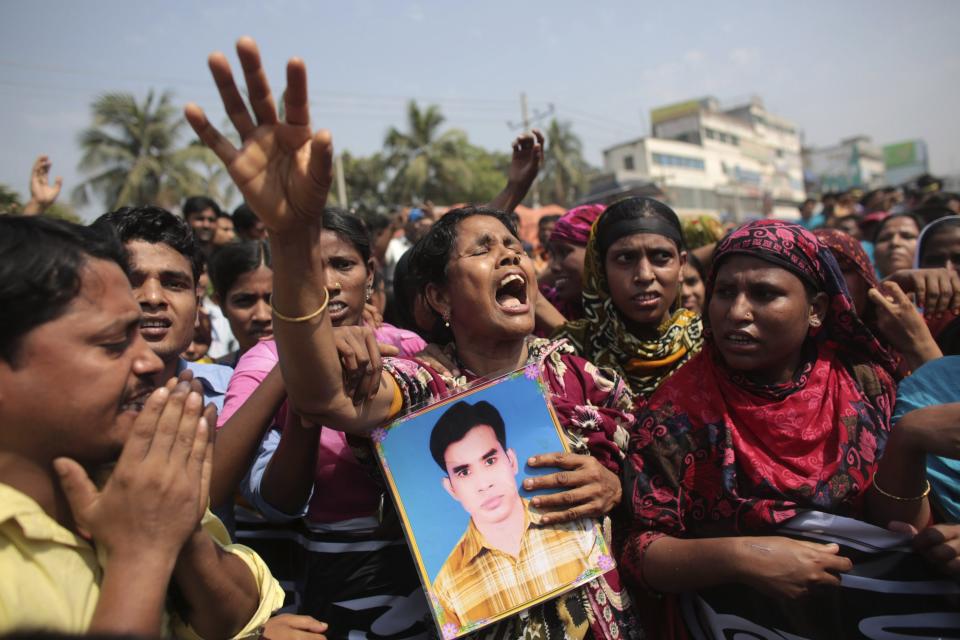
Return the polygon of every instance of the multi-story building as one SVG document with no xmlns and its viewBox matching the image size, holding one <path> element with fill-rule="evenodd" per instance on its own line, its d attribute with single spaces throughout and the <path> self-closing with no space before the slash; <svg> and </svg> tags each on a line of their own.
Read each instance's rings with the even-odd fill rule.
<svg viewBox="0 0 960 640">
<path fill-rule="evenodd" d="M 820 193 L 834 191 L 843 191 L 855 187 L 866 189 L 877 188 L 887 184 L 883 151 L 867 135 L 857 135 L 843 140 L 838 144 L 828 147 L 803 149 L 803 154 L 808 191 Z"/>
<path fill-rule="evenodd" d="M 621 143 L 603 151 L 606 172 L 614 174 L 618 182 L 654 181 L 678 213 L 711 213 L 739 220 L 767 215 L 796 217 L 798 204 L 805 198 L 800 137 L 794 124 L 767 111 L 756 96 L 746 103 L 722 109 L 716 99 L 708 97 L 654 109 L 651 113 L 652 136 Z"/>
</svg>

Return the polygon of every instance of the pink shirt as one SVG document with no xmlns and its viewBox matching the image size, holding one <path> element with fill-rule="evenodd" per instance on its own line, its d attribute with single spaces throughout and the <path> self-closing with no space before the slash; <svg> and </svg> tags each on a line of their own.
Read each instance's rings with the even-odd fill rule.
<svg viewBox="0 0 960 640">
<path fill-rule="evenodd" d="M 380 492 L 366 470 L 358 463 L 347 445 L 345 436 L 342 432 L 322 427 L 315 471 L 315 490 L 311 498 L 307 514 L 309 521 L 325 523 L 370 515 L 378 510 Z M 223 408 L 218 421 L 219 430 L 249 397 L 279 361 L 275 340 L 267 340 L 258 343 L 241 357 L 235 369 L 227 390 Z M 378 342 L 395 346 L 400 350 L 402 356 L 412 357 L 426 346 L 424 341 L 414 333 L 385 324 L 375 332 Z M 282 429 L 286 419 L 287 403 L 284 402 L 273 421 L 273 428 Z"/>
</svg>

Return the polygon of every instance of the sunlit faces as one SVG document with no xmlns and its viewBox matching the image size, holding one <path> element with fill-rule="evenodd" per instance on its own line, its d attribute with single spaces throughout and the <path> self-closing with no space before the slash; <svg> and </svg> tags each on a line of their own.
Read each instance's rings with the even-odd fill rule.
<svg viewBox="0 0 960 640">
<path fill-rule="evenodd" d="M 819 292 L 811 300 L 802 280 L 789 271 L 757 258 L 734 254 L 723 261 L 719 268 L 709 302 L 708 317 L 716 346 L 727 365 L 733 369 L 748 374 L 760 383 L 779 383 L 789 380 L 798 366 L 803 343 L 812 327 L 822 324 L 829 302 L 825 294 Z"/>
<path fill-rule="evenodd" d="M 217 230 L 217 216 L 213 209 L 206 209 L 202 211 L 192 213 L 187 216 L 186 220 L 191 227 L 198 243 L 205 245 L 211 243 Z"/>
<path fill-rule="evenodd" d="M 224 315 L 228 319 L 233 333 L 237 340 L 240 352 L 244 352 L 253 346 L 260 340 L 271 338 L 273 334 L 270 301 L 272 293 L 273 277 L 272 269 L 261 264 L 257 269 L 246 272 L 238 276 L 228 291 L 221 305 Z"/>
<path fill-rule="evenodd" d="M 100 464 L 115 458 L 126 438 L 132 424 L 153 386 L 153 377 L 162 370 L 162 364 L 139 333 L 140 310 L 122 270 L 112 262 L 91 258 L 81 272 L 80 292 L 62 315 L 37 327 L 24 336 L 14 367 L 0 359 L 0 411 L 3 423 L 18 433 L 0 434 L 6 448 L 43 461 L 62 455 L 72 457 L 84 464 Z"/>
<path fill-rule="evenodd" d="M 441 315 L 449 315 L 451 328 L 456 337 L 499 339 L 528 336 L 533 330 L 537 286 L 532 262 L 523 250 L 521 242 L 496 217 L 485 215 L 473 215 L 462 220 L 457 226 L 457 236 L 447 269 L 447 281 L 444 287 L 427 286 L 429 304 Z"/>
<path fill-rule="evenodd" d="M 497 438 L 494 429 L 487 425 L 478 425 L 470 430 L 462 439 L 449 445 L 444 454 L 447 477 L 443 479 L 443 486 L 452 497 L 456 499 L 477 524 L 495 524 L 503 522 L 523 508 L 516 481 L 518 465 L 514 451 L 510 448 L 505 451 Z"/>
<path fill-rule="evenodd" d="M 681 271 L 681 304 L 685 308 L 699 314 L 702 313 L 703 305 L 705 297 L 705 285 L 697 269 L 688 262 L 683 267 Z"/>
<path fill-rule="evenodd" d="M 550 271 L 553 275 L 553 285 L 560 300 L 570 303 L 580 303 L 582 292 L 582 284 L 585 254 L 585 248 L 568 243 L 559 241 L 548 244 L 550 258 L 549 265 Z"/>
<path fill-rule="evenodd" d="M 920 266 L 924 268 L 945 268 L 952 269 L 960 273 L 960 225 L 956 224 L 942 224 L 928 233 L 929 237 L 925 236 L 923 254 L 920 259 Z"/>
<path fill-rule="evenodd" d="M 915 220 L 905 216 L 899 216 L 889 220 L 883 224 L 876 238 L 874 249 L 874 257 L 877 268 L 880 274 L 885 277 L 901 269 L 907 269 L 912 267 L 920 230 Z"/>
<path fill-rule="evenodd" d="M 197 315 L 198 297 L 190 261 L 182 254 L 167 244 L 135 240 L 125 243 L 131 262 L 130 284 L 142 311 L 141 334 L 153 350 L 167 364 L 175 361 L 191 342 Z"/>
<path fill-rule="evenodd" d="M 213 246 L 219 247 L 230 243 L 236 241 L 236 236 L 233 222 L 231 218 L 224 216 L 216 218 L 216 229 L 212 239 Z"/>
<path fill-rule="evenodd" d="M 662 235 L 650 233 L 642 233 L 622 237 L 611 244 L 604 259 L 604 266 L 611 299 L 630 330 L 636 335 L 655 334 L 659 325 L 668 313 L 679 292 L 681 268 L 686 260 L 686 253 L 681 253 L 673 241 Z"/>
<path fill-rule="evenodd" d="M 328 311 L 333 326 L 354 326 L 362 324 L 362 315 L 366 300 L 366 292 L 373 282 L 373 265 L 364 261 L 362 256 L 354 245 L 335 231 L 324 229 L 320 235 L 320 247 L 324 262 L 325 280 L 330 296 Z"/>
</svg>

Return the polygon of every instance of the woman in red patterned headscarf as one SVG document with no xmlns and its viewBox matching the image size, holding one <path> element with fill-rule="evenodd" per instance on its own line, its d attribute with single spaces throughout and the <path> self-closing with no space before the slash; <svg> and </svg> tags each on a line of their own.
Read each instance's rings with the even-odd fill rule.
<svg viewBox="0 0 960 640">
<path fill-rule="evenodd" d="M 956 301 L 955 289 L 960 280 L 945 269 L 903 270 L 889 283 L 881 283 L 877 278 L 870 261 L 860 242 L 843 232 L 832 229 L 818 229 L 812 232 L 831 252 L 838 263 L 857 313 L 875 335 L 882 337 L 898 361 L 898 371 L 905 376 L 928 361 L 943 355 L 924 319 L 914 308 L 913 303 L 908 300 L 904 291 L 916 293 L 919 289 L 930 294 L 920 303 L 933 308 L 942 299 Z M 891 300 L 899 300 L 903 302 L 895 315 L 886 312 L 890 306 L 879 299 L 880 292 Z M 937 302 L 927 302 L 935 296 Z"/>
<path fill-rule="evenodd" d="M 599 204 L 589 204 L 576 207 L 568 211 L 557 221 L 549 238 L 548 247 L 550 256 L 549 267 L 551 278 L 551 286 L 541 286 L 541 292 L 567 321 L 580 319 L 583 315 L 582 288 L 586 247 L 588 242 L 593 224 L 606 208 Z"/>
<path fill-rule="evenodd" d="M 836 555 L 837 547 L 801 542 L 769 534 L 777 525 L 808 509 L 856 517 L 872 516 L 878 523 L 910 516 L 901 510 L 892 519 L 883 495 L 870 490 L 889 432 L 895 389 L 892 358 L 856 314 L 837 262 L 825 245 L 797 224 L 763 219 L 735 230 L 719 244 L 707 289 L 707 336 L 703 350 L 654 392 L 632 438 L 625 492 L 632 510 L 632 527 L 622 551 L 621 570 L 639 584 L 656 591 L 677 593 L 737 582 L 783 597 L 795 597 L 820 584 L 840 584 L 836 574 L 850 568 L 850 560 Z M 923 496 L 910 505 L 922 516 Z M 868 514 L 864 502 L 868 495 L 873 512 Z"/>
</svg>

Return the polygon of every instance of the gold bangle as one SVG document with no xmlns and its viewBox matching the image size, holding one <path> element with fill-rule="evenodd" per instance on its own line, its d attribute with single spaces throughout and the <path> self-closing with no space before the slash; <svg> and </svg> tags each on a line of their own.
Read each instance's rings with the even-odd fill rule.
<svg viewBox="0 0 960 640">
<path fill-rule="evenodd" d="M 927 497 L 931 491 L 931 486 L 928 479 L 925 479 L 925 489 L 919 496 L 913 497 L 903 497 L 891 494 L 881 488 L 877 482 L 879 474 L 875 473 L 872 487 L 883 496 L 896 501 L 905 502 L 912 502 L 921 500 Z"/>
<path fill-rule="evenodd" d="M 270 302 L 272 313 L 277 319 L 293 323 L 299 323 L 306 322 L 313 319 L 321 314 L 327 308 L 330 298 L 328 289 L 324 286 L 325 297 L 323 302 L 317 310 L 307 315 L 297 317 L 287 316 L 278 311 L 274 304 L 272 297 Z"/>
</svg>

